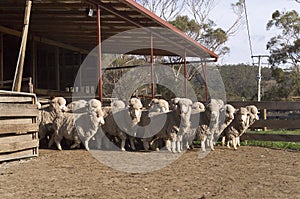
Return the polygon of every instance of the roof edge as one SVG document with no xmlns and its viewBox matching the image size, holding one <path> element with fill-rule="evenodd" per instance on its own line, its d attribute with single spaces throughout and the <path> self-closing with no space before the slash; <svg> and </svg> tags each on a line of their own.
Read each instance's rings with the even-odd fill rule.
<svg viewBox="0 0 300 199">
<path fill-rule="evenodd" d="M 178 34 L 184 38 L 191 42 L 195 45 L 201 48 L 211 56 L 212 59 L 213 57 L 215 62 L 217 61 L 219 56 L 215 53 L 204 46 L 190 37 L 188 36 L 183 32 L 168 22 L 164 20 L 140 4 L 138 3 L 134 0 L 120 0 L 122 1 L 131 7 L 133 7 L 141 11 L 146 15 L 152 18 L 159 23 L 164 26 Z"/>
</svg>

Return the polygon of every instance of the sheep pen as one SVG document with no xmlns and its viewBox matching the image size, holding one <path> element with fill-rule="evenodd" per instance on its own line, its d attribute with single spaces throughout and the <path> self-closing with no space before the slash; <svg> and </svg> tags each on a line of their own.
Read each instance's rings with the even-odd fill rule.
<svg viewBox="0 0 300 199">
<path fill-rule="evenodd" d="M 204 196 L 208 198 L 297 198 L 300 194 L 299 185 L 300 167 L 300 153 L 283 150 L 277 150 L 258 147 L 240 147 L 238 151 L 229 150 L 225 147 L 217 146 L 215 151 L 210 153 L 204 159 L 199 159 L 200 148 L 186 152 L 176 161 L 160 170 L 142 174 L 119 172 L 97 161 L 87 150 L 67 150 L 58 152 L 57 150 L 41 149 L 39 157 L 34 159 L 10 162 L 0 164 L 0 197 L 17 199 L 26 198 L 83 198 L 87 199 L 98 198 L 200 198 Z M 148 156 L 150 153 L 130 152 L 142 156 Z M 117 151 L 111 151 L 111 156 L 125 152 Z M 152 160 L 153 164 L 160 162 L 157 160 Z"/>
</svg>

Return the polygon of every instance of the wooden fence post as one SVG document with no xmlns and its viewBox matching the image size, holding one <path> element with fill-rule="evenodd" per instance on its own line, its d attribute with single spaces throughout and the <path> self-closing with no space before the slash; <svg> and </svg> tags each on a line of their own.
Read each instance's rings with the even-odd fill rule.
<svg viewBox="0 0 300 199">
<path fill-rule="evenodd" d="M 267 120 L 267 109 L 263 109 L 263 120 Z M 263 131 L 266 131 L 267 129 L 267 127 L 263 127 Z"/>
</svg>

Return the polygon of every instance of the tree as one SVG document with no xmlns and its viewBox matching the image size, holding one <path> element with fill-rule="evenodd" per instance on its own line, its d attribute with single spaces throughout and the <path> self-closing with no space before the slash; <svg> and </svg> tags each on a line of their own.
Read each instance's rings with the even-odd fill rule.
<svg viewBox="0 0 300 199">
<path fill-rule="evenodd" d="M 267 24 L 267 30 L 274 28 L 281 30 L 281 33 L 271 38 L 268 42 L 266 46 L 270 53 L 269 61 L 273 68 L 279 66 L 284 65 L 290 68 L 291 73 L 289 81 L 292 81 L 293 88 L 290 95 L 300 95 L 300 17 L 298 13 L 294 10 L 285 12 L 281 12 L 277 10 L 272 14 L 272 18 Z"/>
<path fill-rule="evenodd" d="M 170 0 L 137 0 L 139 3 L 148 9 L 152 12 L 157 14 L 160 17 L 167 21 L 170 20 L 174 19 L 182 10 L 185 4 L 185 0 L 178 1 Z"/>
<path fill-rule="evenodd" d="M 231 5 L 232 9 L 236 16 L 231 25 L 226 31 L 216 26 L 215 22 L 210 19 L 210 13 L 212 12 L 215 5 L 215 0 L 185 0 L 181 1 L 167 0 L 138 0 L 138 2 L 151 11 L 155 13 L 159 16 L 168 21 L 191 37 L 205 46 L 211 50 L 216 52 L 220 56 L 229 53 L 229 48 L 225 44 L 228 39 L 236 33 L 244 21 L 244 9 L 243 5 L 244 0 L 239 0 L 235 3 Z M 193 19 L 189 19 L 189 17 L 185 15 L 179 15 L 183 9 L 189 12 L 193 17 Z"/>
</svg>

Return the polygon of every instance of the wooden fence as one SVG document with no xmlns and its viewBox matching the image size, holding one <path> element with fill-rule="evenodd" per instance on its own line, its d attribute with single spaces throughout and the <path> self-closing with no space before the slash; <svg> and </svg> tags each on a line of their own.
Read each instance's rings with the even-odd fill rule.
<svg viewBox="0 0 300 199">
<path fill-rule="evenodd" d="M 268 102 L 227 102 L 232 105 L 236 108 L 244 107 L 250 105 L 255 105 L 259 109 L 260 113 L 260 120 L 256 121 L 251 127 L 251 129 L 260 129 L 264 130 L 268 129 L 273 130 L 291 130 L 300 129 L 300 102 L 293 102 L 273 101 Z M 252 134 L 248 133 L 244 134 L 241 139 L 244 140 L 250 140 L 271 141 L 297 142 L 300 142 L 300 135 L 275 134 L 267 134 L 262 131 L 259 133 Z"/>
<path fill-rule="evenodd" d="M 36 95 L 29 93 L 23 93 L 4 91 L 0 90 L 0 162 L 3 161 L 38 156 L 38 148 L 39 144 L 38 135 L 38 127 L 37 118 L 39 113 L 37 108 L 36 101 Z"/>
</svg>

